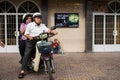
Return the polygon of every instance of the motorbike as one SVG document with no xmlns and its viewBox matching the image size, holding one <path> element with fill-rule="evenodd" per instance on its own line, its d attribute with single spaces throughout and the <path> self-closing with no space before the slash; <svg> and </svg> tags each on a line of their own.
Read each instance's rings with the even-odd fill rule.
<svg viewBox="0 0 120 80">
<path fill-rule="evenodd" d="M 31 65 L 30 68 L 34 71 L 38 72 L 40 68 L 40 66 L 43 66 L 44 71 L 47 73 L 48 73 L 49 77 L 49 80 L 54 80 L 52 73 L 56 72 L 55 71 L 54 63 L 53 56 L 53 43 L 50 41 L 48 41 L 48 38 L 53 37 L 53 34 L 49 33 L 45 33 L 43 30 L 43 33 L 38 36 L 37 36 L 32 39 L 37 41 L 36 46 L 36 51 L 35 58 L 31 61 Z M 55 30 L 56 28 L 56 26 L 51 27 L 51 30 Z"/>
</svg>

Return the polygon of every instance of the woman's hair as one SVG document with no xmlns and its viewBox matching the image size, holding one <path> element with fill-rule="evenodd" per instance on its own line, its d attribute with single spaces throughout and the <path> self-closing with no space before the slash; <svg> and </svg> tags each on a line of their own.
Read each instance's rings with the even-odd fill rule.
<svg viewBox="0 0 120 80">
<path fill-rule="evenodd" d="M 26 15 L 22 22 L 25 23 L 27 22 L 25 21 L 29 18 L 27 17 L 31 17 L 31 19 L 32 19 L 32 15 L 28 14 L 30 15 Z M 30 20 L 32 21 L 34 20 Z"/>
</svg>

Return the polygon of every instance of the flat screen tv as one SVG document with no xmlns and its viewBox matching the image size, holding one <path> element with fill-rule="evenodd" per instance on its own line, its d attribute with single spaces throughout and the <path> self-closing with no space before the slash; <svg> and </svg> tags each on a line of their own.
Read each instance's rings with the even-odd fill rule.
<svg viewBox="0 0 120 80">
<path fill-rule="evenodd" d="M 57 27 L 64 28 L 78 28 L 79 26 L 79 13 L 55 13 L 55 24 Z"/>
</svg>

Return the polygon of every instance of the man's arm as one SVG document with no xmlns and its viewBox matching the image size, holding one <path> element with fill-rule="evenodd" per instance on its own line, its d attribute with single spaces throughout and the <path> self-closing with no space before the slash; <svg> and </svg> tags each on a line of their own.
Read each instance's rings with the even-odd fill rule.
<svg viewBox="0 0 120 80">
<path fill-rule="evenodd" d="M 45 32 L 52 33 L 55 35 L 57 34 L 57 31 L 53 30 L 51 30 L 48 28 L 43 24 L 43 25 Z"/>
<path fill-rule="evenodd" d="M 24 36 L 30 40 L 34 39 L 33 38 L 30 34 L 30 30 L 31 26 L 28 24 L 26 27 L 26 29 L 24 35 Z"/>
<path fill-rule="evenodd" d="M 33 40 L 33 37 L 28 34 L 26 34 L 25 37 L 27 37 L 29 40 Z"/>
</svg>

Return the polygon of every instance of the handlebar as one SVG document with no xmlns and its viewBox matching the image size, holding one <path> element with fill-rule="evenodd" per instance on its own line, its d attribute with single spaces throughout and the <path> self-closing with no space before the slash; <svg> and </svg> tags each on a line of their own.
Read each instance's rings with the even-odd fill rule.
<svg viewBox="0 0 120 80">
<path fill-rule="evenodd" d="M 33 37 L 33 40 L 47 40 L 49 38 L 54 36 L 54 33 L 47 33 L 43 31 L 43 33 L 37 36 Z M 49 29 L 51 30 L 55 30 L 56 28 L 56 26 L 53 26 Z"/>
<path fill-rule="evenodd" d="M 54 36 L 54 34 L 52 33 L 43 33 L 38 36 L 33 37 L 33 40 L 45 40 L 49 38 Z"/>
</svg>

